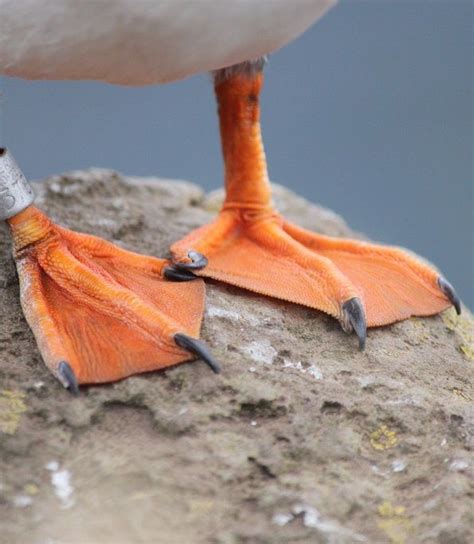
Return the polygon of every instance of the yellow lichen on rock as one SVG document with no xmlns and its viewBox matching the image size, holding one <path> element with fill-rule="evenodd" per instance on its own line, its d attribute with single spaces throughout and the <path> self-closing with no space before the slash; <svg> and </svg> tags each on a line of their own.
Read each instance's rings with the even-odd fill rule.
<svg viewBox="0 0 474 544">
<path fill-rule="evenodd" d="M 197 498 L 192 500 L 188 503 L 189 513 L 189 518 L 192 519 L 200 518 L 203 516 L 210 515 L 215 508 L 215 501 L 211 499 L 203 499 Z"/>
<path fill-rule="evenodd" d="M 32 483 L 29 483 L 25 485 L 23 490 L 25 494 L 32 496 L 37 495 L 39 492 L 39 488 L 36 484 Z"/>
<path fill-rule="evenodd" d="M 382 519 L 379 520 L 377 525 L 387 536 L 392 544 L 405 544 L 407 541 L 407 537 L 413 528 L 411 522 L 407 517 L 405 507 L 401 506 L 394 506 L 388 501 L 384 501 L 378 508 L 378 514 Z"/>
<path fill-rule="evenodd" d="M 391 430 L 385 425 L 381 425 L 377 430 L 373 431 L 370 435 L 370 443 L 373 449 L 381 451 L 395 447 L 398 443 L 398 439 L 395 431 Z"/>
<path fill-rule="evenodd" d="M 453 393 L 468 402 L 473 400 L 470 396 L 461 389 L 459 388 L 454 387 L 452 390 Z"/>
<path fill-rule="evenodd" d="M 402 506 L 398 506 L 396 507 L 392 505 L 389 501 L 385 501 L 379 505 L 378 509 L 378 513 L 380 517 L 387 518 L 391 518 L 400 516 L 404 516 L 406 512 L 406 508 Z"/>
<path fill-rule="evenodd" d="M 22 414 L 27 410 L 26 406 L 23 400 L 25 398 L 25 394 L 19 391 L 3 390 L 0 393 L 0 431 L 6 434 L 13 435 L 19 426 Z"/>
<path fill-rule="evenodd" d="M 448 329 L 456 333 L 460 339 L 459 349 L 469 360 L 474 361 L 474 321 L 471 314 L 467 309 L 463 308 L 463 315 L 457 316 L 454 310 L 451 308 L 442 313 L 442 319 Z"/>
<path fill-rule="evenodd" d="M 461 344 L 459 348 L 460 350 L 469 360 L 474 361 L 474 349 L 471 345 Z"/>
<path fill-rule="evenodd" d="M 420 343 L 427 342 L 430 338 L 430 334 L 428 331 L 425 320 L 417 317 L 413 317 L 408 321 L 412 326 L 412 332 L 411 341 L 414 343 Z"/>
</svg>

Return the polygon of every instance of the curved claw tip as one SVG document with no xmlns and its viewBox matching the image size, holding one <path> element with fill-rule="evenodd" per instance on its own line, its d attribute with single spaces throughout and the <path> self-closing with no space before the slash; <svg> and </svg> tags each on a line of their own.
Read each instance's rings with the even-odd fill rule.
<svg viewBox="0 0 474 544">
<path fill-rule="evenodd" d="M 63 385 L 75 396 L 79 395 L 79 388 L 76 376 L 70 365 L 65 361 L 61 361 L 58 366 L 58 372 L 60 376 L 60 380 Z"/>
<path fill-rule="evenodd" d="M 193 250 L 189 250 L 188 255 L 189 259 L 191 259 L 191 262 L 179 262 L 173 263 L 174 267 L 179 270 L 196 270 L 204 268 L 208 264 L 208 260 L 205 256 L 200 253 Z"/>
<path fill-rule="evenodd" d="M 440 276 L 438 282 L 439 287 L 443 293 L 449 300 L 455 308 L 457 315 L 461 315 L 461 302 L 455 290 L 451 284 L 444 278 Z"/>
<path fill-rule="evenodd" d="M 359 298 L 355 297 L 346 301 L 342 306 L 343 314 L 342 326 L 345 332 L 351 333 L 354 330 L 359 340 L 359 349 L 363 350 L 365 347 L 367 332 L 367 328 L 364 308 Z"/>
<path fill-rule="evenodd" d="M 182 333 L 178 333 L 173 336 L 176 344 L 186 350 L 200 358 L 211 368 L 214 373 L 219 374 L 221 370 L 220 366 L 210 353 L 206 345 L 201 341 L 194 338 L 188 336 Z"/>
<path fill-rule="evenodd" d="M 174 264 L 164 267 L 163 275 L 165 279 L 172 281 L 181 282 L 190 281 L 194 280 L 198 278 L 194 273 L 188 270 L 182 269 L 177 268 Z"/>
</svg>

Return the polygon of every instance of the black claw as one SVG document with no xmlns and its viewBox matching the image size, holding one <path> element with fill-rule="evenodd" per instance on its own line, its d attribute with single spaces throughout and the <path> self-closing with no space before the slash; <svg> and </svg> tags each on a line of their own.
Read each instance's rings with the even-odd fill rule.
<svg viewBox="0 0 474 544">
<path fill-rule="evenodd" d="M 207 258 L 202 254 L 192 250 L 188 252 L 188 256 L 191 260 L 191 262 L 177 262 L 173 263 L 174 267 L 179 270 L 196 270 L 204 268 L 208 263 Z"/>
<path fill-rule="evenodd" d="M 75 374 L 70 365 L 65 361 L 61 361 L 58 366 L 58 371 L 60 378 L 61 383 L 75 396 L 79 395 L 79 388 Z"/>
<path fill-rule="evenodd" d="M 343 322 L 342 324 L 343 328 L 346 332 L 350 332 L 354 331 L 358 337 L 359 341 L 359 349 L 363 350 L 365 347 L 367 331 L 365 312 L 361 302 L 359 298 L 355 297 L 348 300 L 342 305 L 343 315 Z"/>
<path fill-rule="evenodd" d="M 174 264 L 168 266 L 164 268 L 163 275 L 167 280 L 181 282 L 190 281 L 194 280 L 198 278 L 194 273 L 188 270 L 178 269 Z"/>
<path fill-rule="evenodd" d="M 188 252 L 188 256 L 191 260 L 191 262 L 175 262 L 165 268 L 163 274 L 166 279 L 179 282 L 191 281 L 199 277 L 193 273 L 192 270 L 198 270 L 204 268 L 208 263 L 207 259 L 204 255 L 192 250 Z"/>
<path fill-rule="evenodd" d="M 219 374 L 221 371 L 220 366 L 210 353 L 206 345 L 201 341 L 181 333 L 174 334 L 174 339 L 177 345 L 179 346 L 200 358 L 212 369 L 214 373 Z"/>
<path fill-rule="evenodd" d="M 442 277 L 439 277 L 438 284 L 441 290 L 451 302 L 455 308 L 457 315 L 461 315 L 461 303 L 459 298 L 455 290 L 451 284 L 447 280 Z"/>
</svg>

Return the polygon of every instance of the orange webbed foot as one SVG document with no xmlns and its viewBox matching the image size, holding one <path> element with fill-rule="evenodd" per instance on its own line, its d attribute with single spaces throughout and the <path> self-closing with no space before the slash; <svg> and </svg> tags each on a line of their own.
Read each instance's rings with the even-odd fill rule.
<svg viewBox="0 0 474 544">
<path fill-rule="evenodd" d="M 365 345 L 366 327 L 386 325 L 413 316 L 426 316 L 435 314 L 454 304 L 459 313 L 460 303 L 452 287 L 439 273 L 404 250 L 354 240 L 338 239 L 316 234 L 296 226 L 270 210 L 229 209 L 225 207 L 214 222 L 196 230 L 183 240 L 173 245 L 171 249 L 175 262 L 185 262 L 190 248 L 204 254 L 208 260 L 207 266 L 196 273 L 259 293 L 304 305 L 323 311 L 337 318 L 346 332 L 356 332 L 361 348 Z"/>
<path fill-rule="evenodd" d="M 196 357 L 202 358 L 217 372 L 219 367 L 198 338 L 204 307 L 204 285 L 201 279 L 178 284 L 165 280 L 163 274 L 167 261 L 125 251 L 97 237 L 77 233 L 55 225 L 38 209 L 31 207 L 9 220 L 14 242 L 14 254 L 20 281 L 21 304 L 26 318 L 36 338 L 40 352 L 47 366 L 63 385 L 73 392 L 78 392 L 78 385 L 115 381 L 133 374 L 163 368 Z"/>
<path fill-rule="evenodd" d="M 337 239 L 315 234 L 294 225 L 274 211 L 271 205 L 271 190 L 261 136 L 259 98 L 264 76 L 258 63 L 249 62 L 218 73 L 215 80 L 225 172 L 226 199 L 222 210 L 213 222 L 194 231 L 171 247 L 176 270 L 190 262 L 190 250 L 198 251 L 208 258 L 207 266 L 193 273 L 209 277 L 259 293 L 308 306 L 325 312 L 337 318 L 346 332 L 356 332 L 360 347 L 365 347 L 366 327 L 389 324 L 413 316 L 425 316 L 435 314 L 453 304 L 460 310 L 460 303 L 452 287 L 433 269 L 403 250 L 352 240 Z"/>
</svg>

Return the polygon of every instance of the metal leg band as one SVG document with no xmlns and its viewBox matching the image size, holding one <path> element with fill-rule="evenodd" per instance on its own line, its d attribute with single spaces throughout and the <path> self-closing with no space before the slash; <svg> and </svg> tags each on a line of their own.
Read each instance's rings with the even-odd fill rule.
<svg viewBox="0 0 474 544">
<path fill-rule="evenodd" d="M 0 220 L 6 220 L 16 215 L 25 209 L 33 203 L 35 197 L 32 189 L 17 164 L 8 150 L 0 147 Z"/>
</svg>

